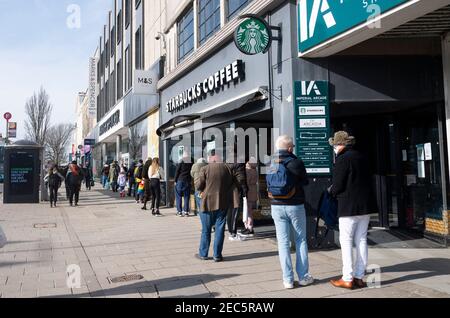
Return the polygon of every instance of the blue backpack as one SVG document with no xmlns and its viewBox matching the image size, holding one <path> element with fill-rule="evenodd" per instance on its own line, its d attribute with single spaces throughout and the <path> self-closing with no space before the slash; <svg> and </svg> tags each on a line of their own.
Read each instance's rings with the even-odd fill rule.
<svg viewBox="0 0 450 318">
<path fill-rule="evenodd" d="M 296 191 L 295 177 L 292 174 L 287 168 L 287 165 L 295 158 L 288 158 L 284 160 L 274 160 L 271 165 L 268 172 L 267 177 L 266 175 L 267 186 L 269 194 L 269 198 L 273 199 L 277 199 L 286 200 L 291 198 L 295 195 Z"/>
</svg>

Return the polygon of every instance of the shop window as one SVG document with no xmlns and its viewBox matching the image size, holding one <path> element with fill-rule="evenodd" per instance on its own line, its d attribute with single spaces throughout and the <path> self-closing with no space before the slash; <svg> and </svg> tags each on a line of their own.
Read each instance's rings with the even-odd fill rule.
<svg viewBox="0 0 450 318">
<path fill-rule="evenodd" d="M 217 32 L 220 28 L 220 0 L 199 0 L 199 9 L 198 7 L 199 15 L 199 44 L 202 45 L 208 39 Z"/>
<path fill-rule="evenodd" d="M 228 21 L 232 19 L 236 16 L 237 16 L 239 12 L 243 10 L 252 0 L 228 0 L 227 3 L 228 4 L 227 11 L 227 19 Z"/>
<path fill-rule="evenodd" d="M 136 32 L 135 39 L 135 59 L 136 69 L 139 70 L 143 68 L 143 63 L 142 44 L 142 27 L 139 27 L 138 31 Z"/>
<path fill-rule="evenodd" d="M 191 7 L 182 18 L 178 21 L 177 25 L 178 33 L 178 63 L 185 59 L 189 54 L 193 52 L 194 48 L 194 17 L 193 8 Z"/>
</svg>

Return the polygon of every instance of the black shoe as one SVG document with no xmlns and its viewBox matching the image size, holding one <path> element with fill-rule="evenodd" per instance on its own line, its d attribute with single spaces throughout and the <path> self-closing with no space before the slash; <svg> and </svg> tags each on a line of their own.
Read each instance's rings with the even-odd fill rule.
<svg viewBox="0 0 450 318">
<path fill-rule="evenodd" d="M 254 234 L 254 230 L 251 231 L 247 229 L 241 232 L 241 234 L 242 236 L 247 237 L 254 237 L 255 233 Z"/>
<path fill-rule="evenodd" d="M 220 258 L 214 258 L 214 262 L 219 263 L 219 262 L 223 262 L 224 261 L 223 257 L 218 257 Z"/>
<path fill-rule="evenodd" d="M 141 209 L 145 211 L 148 209 L 145 207 L 145 206 Z"/>
<path fill-rule="evenodd" d="M 195 254 L 195 258 L 196 258 L 203 261 L 206 261 L 210 258 L 206 257 L 202 257 L 198 254 Z"/>
<path fill-rule="evenodd" d="M 161 217 L 162 215 L 158 209 L 155 213 L 156 218 L 157 217 Z"/>
<path fill-rule="evenodd" d="M 153 207 L 152 211 L 152 215 L 155 216 L 156 216 L 156 211 Z"/>
</svg>

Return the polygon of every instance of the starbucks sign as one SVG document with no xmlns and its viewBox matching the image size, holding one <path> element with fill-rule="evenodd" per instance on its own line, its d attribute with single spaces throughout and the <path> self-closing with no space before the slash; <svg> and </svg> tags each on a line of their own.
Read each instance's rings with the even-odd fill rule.
<svg viewBox="0 0 450 318">
<path fill-rule="evenodd" d="M 266 53 L 269 49 L 271 45 L 272 39 L 272 32 L 270 27 L 267 22 L 260 18 L 252 15 L 247 15 L 243 18 L 247 18 L 241 23 L 240 23 L 235 32 L 235 43 L 238 49 L 245 54 L 250 55 L 255 55 L 261 53 Z"/>
</svg>

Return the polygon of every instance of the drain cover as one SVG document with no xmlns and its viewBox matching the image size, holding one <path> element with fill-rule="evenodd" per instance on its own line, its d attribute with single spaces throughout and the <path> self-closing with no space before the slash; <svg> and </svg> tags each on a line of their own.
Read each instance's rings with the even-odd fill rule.
<svg viewBox="0 0 450 318">
<path fill-rule="evenodd" d="M 56 228 L 57 226 L 57 224 L 55 223 L 44 223 L 42 224 L 34 224 L 34 226 L 33 227 L 37 229 L 43 229 L 52 228 Z"/>
<path fill-rule="evenodd" d="M 113 278 L 109 278 L 110 282 L 113 283 L 120 283 L 127 282 L 136 281 L 144 279 L 145 278 L 141 275 L 137 275 L 136 274 L 132 275 L 127 275 L 119 277 Z"/>
</svg>

